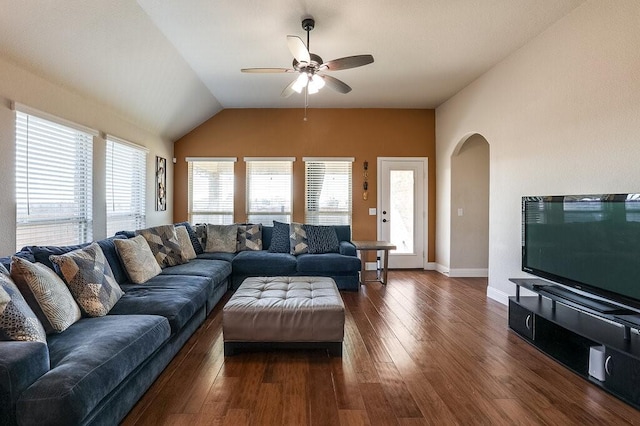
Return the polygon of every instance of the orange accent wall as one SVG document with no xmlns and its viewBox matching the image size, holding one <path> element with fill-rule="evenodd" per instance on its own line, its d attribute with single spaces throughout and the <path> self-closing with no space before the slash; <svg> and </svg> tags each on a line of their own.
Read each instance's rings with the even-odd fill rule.
<svg viewBox="0 0 640 426">
<path fill-rule="evenodd" d="M 353 202 L 352 233 L 353 239 L 371 240 L 376 238 L 376 216 L 369 216 L 368 209 L 377 206 L 377 157 L 428 157 L 428 261 L 435 262 L 435 111 L 430 109 L 308 109 L 308 121 L 303 121 L 304 109 L 225 109 L 211 118 L 177 141 L 174 146 L 174 155 L 177 159 L 174 171 L 174 222 L 187 220 L 188 180 L 186 157 L 238 157 L 235 167 L 235 222 L 246 221 L 245 206 L 245 168 L 244 157 L 296 157 L 293 173 L 294 206 L 293 221 L 304 222 L 304 166 L 303 157 L 354 157 L 353 172 Z M 366 201 L 362 199 L 363 161 L 369 162 L 369 195 Z"/>
</svg>

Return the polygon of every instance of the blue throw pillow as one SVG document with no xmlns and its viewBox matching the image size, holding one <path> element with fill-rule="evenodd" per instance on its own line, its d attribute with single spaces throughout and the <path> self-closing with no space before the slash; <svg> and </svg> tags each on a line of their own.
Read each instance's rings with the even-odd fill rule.
<svg viewBox="0 0 640 426">
<path fill-rule="evenodd" d="M 308 252 L 312 254 L 333 253 L 339 252 L 339 243 L 336 231 L 332 226 L 326 226 L 304 225 L 304 228 L 306 232 L 308 248 Z"/>
<path fill-rule="evenodd" d="M 274 221 L 273 225 L 273 229 L 271 243 L 268 251 L 274 253 L 290 253 L 289 224 L 280 222 Z"/>
</svg>

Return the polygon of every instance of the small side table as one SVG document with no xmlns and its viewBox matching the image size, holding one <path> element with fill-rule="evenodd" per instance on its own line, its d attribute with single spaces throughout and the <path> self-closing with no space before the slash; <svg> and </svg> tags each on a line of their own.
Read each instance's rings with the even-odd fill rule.
<svg viewBox="0 0 640 426">
<path fill-rule="evenodd" d="M 360 280 L 361 284 L 368 282 L 379 282 L 386 286 L 387 280 L 389 250 L 395 250 L 397 246 L 385 241 L 352 241 L 356 248 L 360 252 L 361 264 L 361 269 Z M 383 264 L 381 272 L 381 279 L 367 280 L 365 278 L 365 257 L 363 253 L 367 251 L 383 251 Z"/>
</svg>

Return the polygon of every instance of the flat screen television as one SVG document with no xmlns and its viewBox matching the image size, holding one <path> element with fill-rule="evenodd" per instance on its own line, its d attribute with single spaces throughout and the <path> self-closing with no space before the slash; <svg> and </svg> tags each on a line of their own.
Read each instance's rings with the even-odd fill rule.
<svg viewBox="0 0 640 426">
<path fill-rule="evenodd" d="M 640 194 L 601 194 L 596 195 L 530 196 L 522 198 L 522 270 L 526 272 L 576 290 L 596 295 L 640 312 Z"/>
</svg>

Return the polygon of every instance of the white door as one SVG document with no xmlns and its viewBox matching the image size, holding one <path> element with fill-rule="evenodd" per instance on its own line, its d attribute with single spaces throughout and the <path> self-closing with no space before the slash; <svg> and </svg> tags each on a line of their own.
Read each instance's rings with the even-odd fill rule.
<svg viewBox="0 0 640 426">
<path fill-rule="evenodd" d="M 389 268 L 424 268 L 426 263 L 426 218 L 427 158 L 378 158 L 378 204 L 377 208 L 378 230 L 378 239 L 393 243 L 398 249 L 389 252 Z"/>
</svg>

